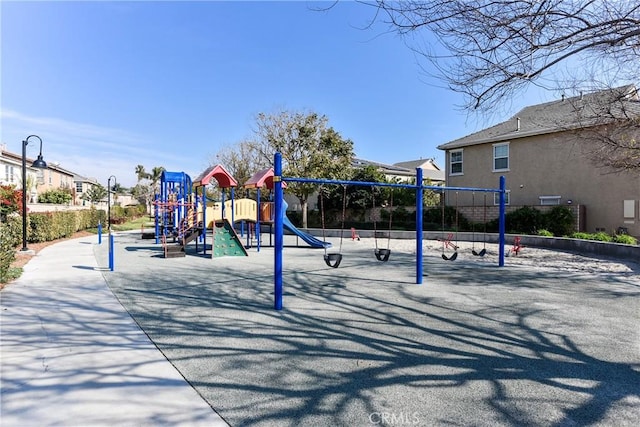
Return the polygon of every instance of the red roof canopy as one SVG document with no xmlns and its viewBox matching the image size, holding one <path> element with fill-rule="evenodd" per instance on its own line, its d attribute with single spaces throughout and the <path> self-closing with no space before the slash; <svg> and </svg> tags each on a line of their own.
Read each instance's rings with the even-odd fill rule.
<svg viewBox="0 0 640 427">
<path fill-rule="evenodd" d="M 221 165 L 216 165 L 208 168 L 202 173 L 194 180 L 193 185 L 197 187 L 200 186 L 204 186 L 210 183 L 212 178 L 216 180 L 221 188 L 237 187 L 238 183 L 225 168 Z"/>
<path fill-rule="evenodd" d="M 243 186 L 243 188 L 261 188 L 265 186 L 270 190 L 272 190 L 274 186 L 273 181 L 274 173 L 274 169 L 272 167 L 256 172 Z M 282 187 L 286 189 L 286 183 L 282 181 Z"/>
</svg>

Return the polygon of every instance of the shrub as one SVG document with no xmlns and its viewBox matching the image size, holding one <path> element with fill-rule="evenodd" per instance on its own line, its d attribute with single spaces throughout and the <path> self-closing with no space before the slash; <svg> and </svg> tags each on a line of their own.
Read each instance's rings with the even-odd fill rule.
<svg viewBox="0 0 640 427">
<path fill-rule="evenodd" d="M 593 233 L 575 232 L 570 235 L 569 237 L 576 239 L 590 240 L 606 242 L 610 242 L 613 240 L 611 236 L 606 233 L 602 232 L 597 233 Z"/>
<path fill-rule="evenodd" d="M 590 240 L 590 234 L 585 232 L 574 232 L 568 237 L 576 239 Z"/>
<path fill-rule="evenodd" d="M 549 231 L 557 236 L 563 236 L 571 234 L 574 230 L 574 217 L 572 211 L 568 208 L 564 206 L 556 206 L 544 215 L 544 221 Z"/>
<path fill-rule="evenodd" d="M 537 209 L 528 206 L 524 206 L 516 210 L 505 215 L 506 229 L 508 233 L 513 233 L 536 234 L 538 229 L 546 228 L 544 215 Z"/>
<path fill-rule="evenodd" d="M 539 229 L 537 233 L 538 236 L 549 237 L 553 237 L 554 235 L 553 233 L 545 229 Z"/>
<path fill-rule="evenodd" d="M 603 232 L 599 232 L 591 235 L 591 240 L 593 240 L 605 242 L 610 242 L 614 239 L 608 234 Z"/>
<path fill-rule="evenodd" d="M 14 278 L 17 277 L 17 272 L 11 269 L 11 264 L 15 259 L 15 244 L 9 224 L 0 223 L 0 283 L 5 283 Z"/>
<path fill-rule="evenodd" d="M 15 212 L 20 212 L 21 214 L 22 208 L 21 200 L 22 198 L 22 190 L 17 190 L 12 186 L 1 185 L 0 188 L 0 221 L 4 221 L 8 215 Z"/>
<path fill-rule="evenodd" d="M 638 240 L 632 236 L 624 234 L 620 234 L 622 235 L 614 235 L 613 240 L 613 242 L 618 243 L 631 245 L 635 245 L 638 244 Z"/>
<path fill-rule="evenodd" d="M 49 190 L 39 195 L 38 199 L 39 203 L 62 204 L 68 204 L 72 199 L 72 195 L 70 190 L 65 188 L 55 189 Z"/>
</svg>

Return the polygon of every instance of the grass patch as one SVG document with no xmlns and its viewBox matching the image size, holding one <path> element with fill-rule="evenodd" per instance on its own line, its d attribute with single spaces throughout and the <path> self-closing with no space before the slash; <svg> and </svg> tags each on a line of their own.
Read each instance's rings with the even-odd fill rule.
<svg viewBox="0 0 640 427">
<path fill-rule="evenodd" d="M 122 231 L 139 230 L 146 224 L 152 223 L 154 220 L 152 217 L 151 219 L 147 216 L 143 216 L 141 217 L 127 221 L 121 224 L 112 224 L 111 228 L 113 232 L 114 231 Z"/>
</svg>

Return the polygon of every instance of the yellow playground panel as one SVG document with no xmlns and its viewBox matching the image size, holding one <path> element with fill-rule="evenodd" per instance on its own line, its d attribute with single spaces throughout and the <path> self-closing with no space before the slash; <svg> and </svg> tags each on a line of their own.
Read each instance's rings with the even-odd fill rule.
<svg viewBox="0 0 640 427">
<path fill-rule="evenodd" d="M 230 220 L 232 216 L 232 206 L 233 208 L 233 222 L 246 221 L 257 222 L 257 203 L 254 199 L 243 198 L 239 199 L 229 200 L 225 201 L 225 217 Z M 222 219 L 222 202 L 207 202 L 206 214 L 207 227 L 212 229 L 214 221 L 218 221 Z M 260 221 L 266 223 L 273 221 L 273 203 L 269 202 L 261 202 L 261 210 Z"/>
</svg>

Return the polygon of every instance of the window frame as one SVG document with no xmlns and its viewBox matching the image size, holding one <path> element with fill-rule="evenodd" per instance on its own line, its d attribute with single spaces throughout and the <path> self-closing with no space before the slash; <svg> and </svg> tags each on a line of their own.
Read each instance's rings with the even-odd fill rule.
<svg viewBox="0 0 640 427">
<path fill-rule="evenodd" d="M 555 206 L 560 205 L 560 200 L 563 196 L 555 195 L 551 195 L 547 196 L 539 196 L 540 206 Z M 545 201 L 547 201 L 550 203 L 545 203 Z"/>
<path fill-rule="evenodd" d="M 492 144 L 492 172 L 501 172 L 510 171 L 510 142 L 504 142 L 502 143 L 498 143 Z M 496 155 L 496 149 L 500 147 L 507 147 L 507 155 L 498 157 Z M 505 168 L 496 168 L 496 161 L 500 159 L 506 159 L 507 164 Z"/>
<path fill-rule="evenodd" d="M 464 175 L 464 149 L 459 149 L 449 150 L 449 176 L 459 176 Z M 455 162 L 456 165 L 460 164 L 460 172 L 453 172 L 453 164 L 454 166 L 453 155 L 455 154 L 460 154 L 460 160 Z"/>
<path fill-rule="evenodd" d="M 499 206 L 500 204 L 499 195 L 501 194 L 496 192 L 497 193 L 493 193 L 494 197 L 493 198 L 494 206 Z M 506 190 L 505 195 L 505 205 L 510 205 L 510 194 L 511 190 Z"/>
</svg>

